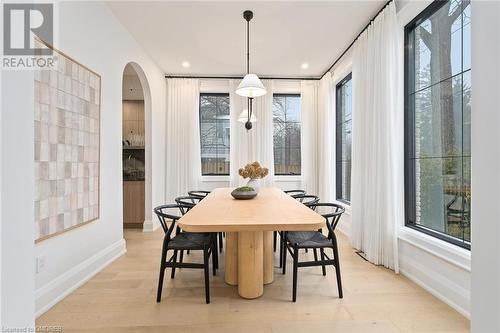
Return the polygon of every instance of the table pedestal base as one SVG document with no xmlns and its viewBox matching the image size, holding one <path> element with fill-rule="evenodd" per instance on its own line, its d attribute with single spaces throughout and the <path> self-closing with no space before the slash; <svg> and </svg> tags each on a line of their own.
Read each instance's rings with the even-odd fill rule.
<svg viewBox="0 0 500 333">
<path fill-rule="evenodd" d="M 273 282 L 274 275 L 273 250 L 273 231 L 245 231 L 243 232 L 226 232 L 225 278 L 226 283 L 233 285 L 238 285 L 238 292 L 241 297 L 249 299 L 260 297 L 263 293 L 263 285 L 268 284 Z"/>
</svg>

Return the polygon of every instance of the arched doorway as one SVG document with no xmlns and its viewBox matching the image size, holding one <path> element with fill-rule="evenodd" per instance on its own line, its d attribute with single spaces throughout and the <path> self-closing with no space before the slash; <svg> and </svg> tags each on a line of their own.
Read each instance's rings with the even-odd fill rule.
<svg viewBox="0 0 500 333">
<path fill-rule="evenodd" d="M 136 63 L 130 62 L 125 67 L 123 72 L 122 89 L 122 162 L 123 184 L 123 222 L 124 228 L 133 228 L 148 231 L 152 230 L 151 213 L 151 146 L 150 133 L 151 105 L 151 99 L 148 82 L 142 68 Z"/>
</svg>

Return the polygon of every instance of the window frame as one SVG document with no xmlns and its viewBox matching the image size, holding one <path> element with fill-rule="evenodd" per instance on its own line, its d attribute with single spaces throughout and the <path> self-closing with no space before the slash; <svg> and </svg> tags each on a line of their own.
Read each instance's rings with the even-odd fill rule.
<svg viewBox="0 0 500 333">
<path fill-rule="evenodd" d="M 416 199 L 415 195 L 416 187 L 416 171 L 414 155 L 415 151 L 415 123 L 414 119 L 415 113 L 415 98 L 412 96 L 415 90 L 415 75 L 416 71 L 415 64 L 415 30 L 418 26 L 443 7 L 449 0 L 443 1 L 435 0 L 404 27 L 404 180 L 405 202 L 405 226 L 412 229 L 467 250 L 471 250 L 471 243 L 441 232 L 426 227 L 422 225 L 417 225 L 416 220 Z M 462 68 L 460 75 L 467 73 Z M 462 43 L 461 47 L 462 57 L 464 48 Z M 414 162 L 411 162 L 412 158 Z"/>
<path fill-rule="evenodd" d="M 341 114 L 342 110 L 342 88 L 348 81 L 352 80 L 352 72 L 347 74 L 343 79 L 336 84 L 335 127 L 336 134 L 335 141 L 335 158 L 336 190 L 335 197 L 337 201 L 349 206 L 352 205 L 350 201 L 343 198 L 342 191 L 342 184 L 341 182 L 343 173 L 342 172 L 342 167 L 338 168 L 338 164 L 342 159 L 342 128 L 341 130 L 342 123 L 338 120 L 343 118 Z M 352 153 L 351 155 L 351 164 L 352 162 Z M 351 112 L 352 115 L 352 109 Z"/>
<path fill-rule="evenodd" d="M 201 152 L 202 146 L 201 131 L 202 119 L 201 110 L 202 96 L 206 96 L 225 97 L 230 98 L 230 94 L 228 93 L 219 92 L 215 93 L 207 92 L 200 92 L 199 97 L 199 108 L 198 112 L 199 118 L 199 123 L 200 145 L 200 163 L 202 164 Z M 227 173 L 203 173 L 203 168 L 201 168 L 201 176 L 205 178 L 210 177 L 227 177 L 231 174 Z M 231 150 L 231 148 L 229 145 L 229 150 Z M 217 125 L 217 120 L 216 123 Z"/>
<path fill-rule="evenodd" d="M 299 179 L 302 175 L 302 143 L 301 141 L 300 152 L 301 160 L 300 173 L 293 174 L 291 173 L 276 173 L 276 168 L 273 169 L 275 169 L 274 174 L 275 177 L 299 177 Z M 272 98 L 277 97 L 299 97 L 301 100 L 301 94 L 299 93 L 273 93 L 273 94 Z M 273 117 L 273 125 L 272 123 L 273 129 L 273 165 L 275 165 L 274 156 L 274 115 Z M 300 111 L 301 120 L 300 121 L 300 133 L 302 139 L 302 108 Z M 285 125 L 287 123 L 286 119 L 285 121 Z M 296 120 L 292 122 L 296 123 Z"/>
</svg>

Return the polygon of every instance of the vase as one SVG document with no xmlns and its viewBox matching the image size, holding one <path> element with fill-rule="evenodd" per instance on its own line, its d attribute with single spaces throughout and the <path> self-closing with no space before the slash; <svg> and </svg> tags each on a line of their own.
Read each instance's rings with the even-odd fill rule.
<svg viewBox="0 0 500 333">
<path fill-rule="evenodd" d="M 253 199 L 256 195 L 257 197 L 257 192 L 256 190 L 250 191 L 240 191 L 237 189 L 236 189 L 232 191 L 231 194 L 235 199 L 240 200 L 246 200 Z"/>
<path fill-rule="evenodd" d="M 247 183 L 246 185 L 255 189 L 255 191 L 258 191 L 260 186 L 260 179 L 250 179 Z"/>
</svg>

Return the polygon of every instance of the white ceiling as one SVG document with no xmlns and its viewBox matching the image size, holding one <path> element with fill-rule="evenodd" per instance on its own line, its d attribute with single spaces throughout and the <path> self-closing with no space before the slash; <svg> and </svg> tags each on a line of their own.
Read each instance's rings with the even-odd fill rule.
<svg viewBox="0 0 500 333">
<path fill-rule="evenodd" d="M 251 71 L 261 76 L 298 77 L 319 77 L 343 51 L 384 4 L 385 0 L 353 1 L 317 1 L 287 2 L 283 1 L 179 2 L 112 1 L 107 3 L 114 14 L 162 69 L 166 74 L 181 75 L 208 75 L 217 76 L 240 75 L 246 72 L 246 46 L 245 33 L 246 23 L 241 15 L 243 11 L 249 9 L 255 13 L 250 25 L 250 43 Z M 182 65 L 184 61 L 190 62 L 190 67 L 185 69 Z M 309 69 L 300 68 L 303 63 L 309 63 Z"/>
</svg>

